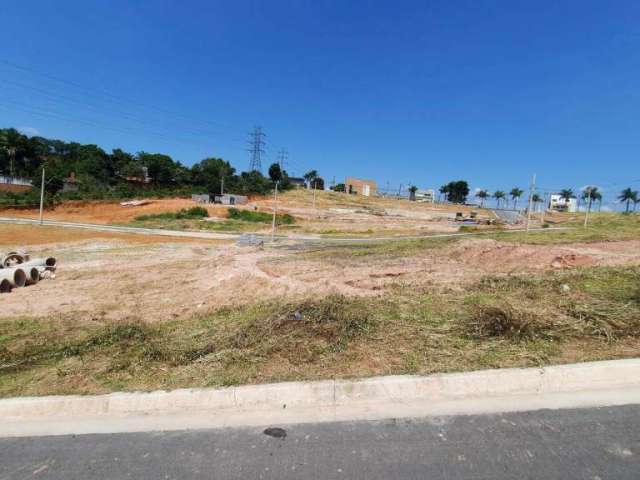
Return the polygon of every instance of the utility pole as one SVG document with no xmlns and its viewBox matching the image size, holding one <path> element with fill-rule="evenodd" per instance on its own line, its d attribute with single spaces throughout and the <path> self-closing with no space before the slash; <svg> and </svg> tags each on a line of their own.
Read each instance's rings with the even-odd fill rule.
<svg viewBox="0 0 640 480">
<path fill-rule="evenodd" d="M 588 193 L 587 202 L 587 208 L 585 214 L 584 224 L 584 228 L 587 228 L 589 216 L 591 205 L 591 186 L 587 187 L 587 195 Z"/>
<path fill-rule="evenodd" d="M 533 194 L 535 190 L 536 176 L 534 172 L 532 179 L 530 187 L 528 206 L 527 213 L 526 228 L 526 232 L 529 232 L 530 226 L 531 212 L 532 206 Z"/>
<path fill-rule="evenodd" d="M 402 183 L 401 183 L 398 190 L 398 196 L 397 196 L 399 200 L 400 197 L 403 185 Z"/>
<path fill-rule="evenodd" d="M 542 209 L 541 222 L 542 225 L 544 225 L 544 223 L 545 215 L 548 203 L 548 192 L 545 192 L 544 197 L 544 201 Z"/>
<path fill-rule="evenodd" d="M 44 198 L 45 176 L 45 170 L 44 165 L 42 170 L 41 187 L 40 198 L 39 217 L 40 225 L 44 224 L 43 223 L 43 208 Z"/>
<path fill-rule="evenodd" d="M 249 135 L 249 142 L 250 162 L 249 171 L 255 171 L 262 172 L 261 157 L 264 152 L 265 141 L 264 139 L 266 135 L 262 132 L 262 128 L 257 125 Z"/>
<path fill-rule="evenodd" d="M 271 239 L 274 243 L 276 226 L 277 206 L 277 201 L 278 185 L 279 181 L 275 181 L 274 198 L 274 205 L 272 221 L 272 232 Z"/>
</svg>

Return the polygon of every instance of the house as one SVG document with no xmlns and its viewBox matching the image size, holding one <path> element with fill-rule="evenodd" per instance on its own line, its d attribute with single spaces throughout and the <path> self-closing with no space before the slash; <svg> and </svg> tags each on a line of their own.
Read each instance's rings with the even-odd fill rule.
<svg viewBox="0 0 640 480">
<path fill-rule="evenodd" d="M 432 189 L 418 189 L 415 193 L 415 197 L 416 201 L 420 202 L 429 203 L 434 203 L 435 201 L 435 191 Z"/>
<path fill-rule="evenodd" d="M 18 177 L 0 175 L 0 191 L 7 192 L 17 193 L 21 193 L 25 192 L 29 190 L 33 187 L 31 181 L 27 179 Z"/>
<path fill-rule="evenodd" d="M 345 191 L 350 194 L 356 194 L 366 196 L 371 196 L 376 195 L 377 189 L 376 181 L 360 179 L 352 177 L 347 177 L 345 181 Z"/>
<path fill-rule="evenodd" d="M 306 188 L 306 182 L 304 178 L 298 177 L 289 177 L 288 179 L 291 185 L 295 188 Z"/>
<path fill-rule="evenodd" d="M 577 212 L 577 198 L 572 198 L 568 200 L 562 198 L 560 194 L 552 194 L 549 198 L 548 208 L 555 211 L 562 212 L 566 212 L 573 213 Z"/>
<path fill-rule="evenodd" d="M 222 195 L 215 195 L 214 199 L 214 203 L 219 203 L 225 205 L 239 205 L 248 203 L 248 198 L 247 196 L 231 194 L 224 194 Z"/>
</svg>

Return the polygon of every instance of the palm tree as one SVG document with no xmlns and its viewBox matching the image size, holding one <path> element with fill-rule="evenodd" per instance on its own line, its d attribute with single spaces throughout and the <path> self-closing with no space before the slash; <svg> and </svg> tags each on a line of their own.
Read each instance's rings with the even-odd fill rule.
<svg viewBox="0 0 640 480">
<path fill-rule="evenodd" d="M 418 189 L 415 185 L 411 185 L 408 190 L 409 192 L 409 200 L 411 201 L 415 201 L 416 199 L 416 193 Z"/>
<path fill-rule="evenodd" d="M 531 200 L 534 205 L 537 209 L 537 204 L 542 203 L 543 201 L 542 197 L 540 197 L 540 195 L 536 193 L 534 193 L 531 198 Z"/>
<path fill-rule="evenodd" d="M 627 189 L 622 190 L 618 198 L 621 202 L 626 202 L 626 213 L 628 213 L 630 204 L 632 201 L 634 204 L 634 211 L 636 205 L 638 201 L 638 192 L 634 191 L 630 188 L 625 188 Z"/>
<path fill-rule="evenodd" d="M 514 210 L 518 209 L 517 208 L 517 201 L 521 196 L 524 192 L 523 190 L 517 187 L 514 187 L 510 192 L 510 197 L 511 195 L 513 202 L 514 200 Z"/>
<path fill-rule="evenodd" d="M 485 199 L 491 196 L 488 191 L 483 189 L 482 189 L 478 191 L 475 196 L 478 198 L 480 198 L 481 202 L 480 207 L 483 208 Z"/>
<path fill-rule="evenodd" d="M 588 186 L 583 189 L 582 194 L 582 199 L 588 202 L 587 207 L 587 211 L 590 212 L 593 201 L 602 197 L 598 190 L 598 186 Z"/>
<path fill-rule="evenodd" d="M 501 207 L 500 206 L 500 201 L 506 198 L 506 193 L 500 190 L 496 190 L 498 191 L 494 192 L 493 196 L 496 200 L 497 204 L 497 208 Z"/>
<path fill-rule="evenodd" d="M 316 185 L 312 185 L 318 177 L 318 171 L 314 169 L 315 170 L 310 170 L 310 171 L 303 175 L 303 177 L 307 182 L 310 188 Z"/>
<path fill-rule="evenodd" d="M 564 189 L 559 192 L 560 198 L 561 198 L 568 202 L 573 198 L 576 198 L 572 189 Z"/>
</svg>

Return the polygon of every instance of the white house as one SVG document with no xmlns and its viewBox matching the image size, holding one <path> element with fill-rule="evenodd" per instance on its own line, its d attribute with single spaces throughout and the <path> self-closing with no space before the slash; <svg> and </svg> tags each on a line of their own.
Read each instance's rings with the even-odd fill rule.
<svg viewBox="0 0 640 480">
<path fill-rule="evenodd" d="M 572 198 L 567 201 L 558 194 L 552 194 L 549 198 L 548 208 L 555 211 L 562 212 L 566 212 L 573 213 L 577 212 L 577 198 Z"/>
<path fill-rule="evenodd" d="M 435 199 L 435 191 L 432 189 L 420 189 L 415 192 L 415 195 L 416 201 L 421 202 L 430 203 L 434 203 Z"/>
</svg>

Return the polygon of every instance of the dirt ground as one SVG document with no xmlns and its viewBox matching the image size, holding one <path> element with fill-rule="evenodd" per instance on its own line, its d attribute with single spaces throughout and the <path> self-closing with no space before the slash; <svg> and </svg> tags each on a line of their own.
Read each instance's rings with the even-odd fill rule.
<svg viewBox="0 0 640 480">
<path fill-rule="evenodd" d="M 266 249 L 239 247 L 229 243 L 184 240 L 180 242 L 165 238 L 78 231 L 49 227 L 44 237 L 42 227 L 0 225 L 0 244 L 3 250 L 23 247 L 34 256 L 57 256 L 59 267 L 55 278 L 1 295 L 2 317 L 14 318 L 72 313 L 95 319 L 114 319 L 139 318 L 149 322 L 192 316 L 225 306 L 246 304 L 281 296 L 291 299 L 335 293 L 357 296 L 379 295 L 399 284 L 436 289 L 459 289 L 487 274 L 504 275 L 597 265 L 640 265 L 640 240 L 555 246 L 522 245 L 486 239 L 466 239 L 406 255 L 382 255 L 373 259 L 356 256 L 337 257 L 310 252 L 296 244 Z"/>
<path fill-rule="evenodd" d="M 456 212 L 461 212 L 467 215 L 474 209 L 470 207 L 441 204 L 429 204 L 389 198 L 368 198 L 332 192 L 316 192 L 315 208 L 312 190 L 293 190 L 280 196 L 278 202 L 278 212 L 293 215 L 296 221 L 295 225 L 287 228 L 287 232 L 326 235 L 354 235 L 383 234 L 399 235 L 427 233 L 448 233 L 457 231 L 460 224 L 454 221 Z M 151 199 L 147 205 L 122 207 L 118 202 L 84 202 L 72 201 L 61 204 L 45 212 L 45 219 L 106 224 L 126 224 L 132 222 L 137 216 L 171 212 L 195 206 L 191 199 L 174 198 L 170 199 Z M 273 211 L 274 202 L 271 196 L 258 196 L 250 199 L 249 204 L 237 208 L 269 212 Z M 38 209 L 5 209 L 0 212 L 2 216 L 38 218 Z M 201 205 L 207 209 L 212 220 L 226 219 L 228 207 L 220 205 Z M 475 209 L 480 219 L 494 218 L 489 210 Z M 271 225 L 254 224 L 255 231 L 268 231 Z"/>
</svg>

